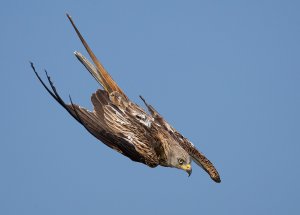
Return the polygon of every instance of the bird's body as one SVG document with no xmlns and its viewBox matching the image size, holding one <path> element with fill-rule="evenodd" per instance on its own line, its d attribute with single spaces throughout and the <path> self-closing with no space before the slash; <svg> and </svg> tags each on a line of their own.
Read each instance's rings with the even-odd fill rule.
<svg viewBox="0 0 300 215">
<path fill-rule="evenodd" d="M 92 94 L 91 98 L 94 108 L 93 112 L 74 104 L 71 99 L 71 104 L 66 104 L 59 95 L 48 75 L 47 76 L 51 88 L 48 88 L 35 70 L 33 64 L 31 64 L 34 71 L 40 81 L 53 98 L 62 106 L 80 123 L 94 136 L 109 147 L 128 157 L 134 161 L 143 163 L 151 167 L 155 167 L 159 165 L 167 167 L 173 167 L 184 170 L 191 174 L 191 160 L 193 160 L 207 172 L 215 182 L 220 182 L 220 178 L 218 173 L 211 162 L 201 153 L 196 149 L 194 145 L 168 124 L 158 112 L 141 97 L 148 110 L 149 114 L 136 104 L 130 101 L 126 95 L 117 84 L 110 76 L 93 53 L 79 32 L 69 15 L 67 15 L 78 35 L 93 61 L 94 65 L 87 60 L 81 53 L 75 51 L 75 55 L 104 89 L 100 89 Z"/>
</svg>

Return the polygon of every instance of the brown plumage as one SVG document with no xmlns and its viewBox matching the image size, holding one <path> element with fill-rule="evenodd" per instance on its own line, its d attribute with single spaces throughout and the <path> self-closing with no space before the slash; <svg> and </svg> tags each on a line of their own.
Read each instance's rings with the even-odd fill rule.
<svg viewBox="0 0 300 215">
<path fill-rule="evenodd" d="M 172 167 L 182 169 L 191 174 L 191 160 L 203 168 L 216 183 L 221 181 L 218 173 L 211 162 L 200 152 L 196 149 L 194 145 L 171 126 L 167 123 L 159 113 L 141 97 L 147 108 L 150 114 L 131 101 L 111 77 L 94 54 L 82 36 L 69 15 L 67 15 L 70 21 L 81 41 L 86 49 L 94 64 L 90 63 L 81 53 L 75 51 L 75 55 L 97 81 L 102 86 L 104 90 L 99 89 L 90 97 L 94 107 L 92 112 L 73 103 L 70 97 L 71 104 L 65 103 L 58 93 L 53 83 L 47 73 L 46 73 L 50 88 L 45 84 L 36 71 L 32 63 L 31 64 L 33 70 L 39 80 L 51 96 L 94 136 L 109 147 L 128 157 L 134 161 L 143 163 L 151 167 L 161 166 Z"/>
</svg>

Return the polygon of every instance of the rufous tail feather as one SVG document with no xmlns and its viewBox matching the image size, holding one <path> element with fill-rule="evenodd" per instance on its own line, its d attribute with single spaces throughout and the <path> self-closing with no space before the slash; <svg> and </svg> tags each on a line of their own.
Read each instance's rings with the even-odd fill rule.
<svg viewBox="0 0 300 215">
<path fill-rule="evenodd" d="M 116 91 L 123 95 L 127 100 L 128 98 L 125 94 L 117 84 L 112 78 L 94 54 L 85 40 L 77 28 L 69 14 L 66 14 L 73 27 L 82 43 L 84 46 L 95 65 L 98 73 L 98 75 L 93 75 L 108 93 L 110 93 Z"/>
</svg>

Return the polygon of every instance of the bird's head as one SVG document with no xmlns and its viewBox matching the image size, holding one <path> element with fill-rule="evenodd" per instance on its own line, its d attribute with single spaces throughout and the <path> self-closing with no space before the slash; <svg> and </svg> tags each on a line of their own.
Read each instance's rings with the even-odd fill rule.
<svg viewBox="0 0 300 215">
<path fill-rule="evenodd" d="M 173 167 L 180 169 L 181 169 L 187 172 L 189 176 L 190 176 L 192 172 L 191 159 L 189 154 L 180 146 L 176 144 L 176 145 L 173 146 L 171 151 L 170 152 L 168 160 L 170 166 Z"/>
</svg>

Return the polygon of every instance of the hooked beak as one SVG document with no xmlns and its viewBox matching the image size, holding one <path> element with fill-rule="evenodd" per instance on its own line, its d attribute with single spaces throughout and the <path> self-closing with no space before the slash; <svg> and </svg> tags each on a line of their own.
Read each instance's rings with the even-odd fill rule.
<svg viewBox="0 0 300 215">
<path fill-rule="evenodd" d="M 188 170 L 185 171 L 188 173 L 188 176 L 189 178 L 192 172 L 192 169 Z"/>
<path fill-rule="evenodd" d="M 192 172 L 192 169 L 191 164 L 185 164 L 187 165 L 183 165 L 180 167 L 188 173 L 188 176 L 190 176 Z"/>
</svg>

